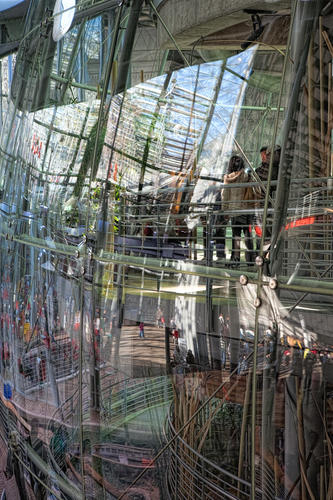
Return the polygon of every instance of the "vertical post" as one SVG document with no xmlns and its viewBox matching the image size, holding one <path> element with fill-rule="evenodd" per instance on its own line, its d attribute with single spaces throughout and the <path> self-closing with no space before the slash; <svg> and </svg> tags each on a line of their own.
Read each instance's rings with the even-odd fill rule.
<svg viewBox="0 0 333 500">
<path fill-rule="evenodd" d="M 166 326 L 165 327 L 165 344 L 166 364 L 166 373 L 169 374 L 171 373 L 171 369 L 170 350 L 170 335 L 171 331 L 170 327 Z"/>
<path fill-rule="evenodd" d="M 302 500 L 305 500 L 307 497 L 307 492 L 306 485 L 304 477 L 306 473 L 306 465 L 305 454 L 306 454 L 304 437 L 303 416 L 302 406 L 303 404 L 303 389 L 304 391 L 303 383 L 303 379 L 301 383 L 300 383 L 298 378 L 296 378 L 296 382 L 297 414 L 297 430 L 298 440 L 299 454 L 299 458 L 301 473 L 301 496 Z"/>
<path fill-rule="evenodd" d="M 270 392 L 271 388 L 269 387 L 270 369 L 269 367 L 265 366 L 265 362 L 267 353 L 267 344 L 265 341 L 264 348 L 264 354 L 263 361 L 264 365 L 263 369 L 262 404 L 261 429 L 261 466 L 262 488 L 262 492 L 263 500 L 270 500 L 270 494 L 268 480 L 265 469 L 266 459 L 267 461 L 267 456 L 270 450 L 269 447 L 269 441 L 271 437 L 268 435 L 269 429 L 272 431 L 271 426 L 269 420 L 273 417 L 271 413 L 271 409 L 269 403 Z"/>
<path fill-rule="evenodd" d="M 255 458 L 256 452 L 256 407 L 257 385 L 257 376 L 256 372 L 257 368 L 257 354 L 258 348 L 259 326 L 259 313 L 257 307 L 255 317 L 255 330 L 254 335 L 253 358 L 252 388 L 251 403 L 251 469 L 251 500 L 256 500 L 256 478 L 255 474 L 256 470 Z M 259 280 L 263 279 L 262 278 L 262 271 L 260 267 L 259 272 Z"/>
<path fill-rule="evenodd" d="M 332 111 L 332 72 L 332 62 L 330 62 L 328 68 L 328 104 L 327 133 L 327 175 L 328 177 L 333 175 L 333 171 L 332 166 L 333 166 L 331 157 L 332 153 Z"/>
<path fill-rule="evenodd" d="M 313 106 L 314 102 L 313 89 L 313 63 L 314 65 L 313 56 L 313 38 L 312 36 L 309 47 L 307 67 L 308 73 L 308 117 L 308 143 L 309 165 L 309 177 L 312 178 L 315 176 L 314 165 L 314 125 Z"/>
<path fill-rule="evenodd" d="M 123 46 L 119 62 L 117 82 L 115 92 L 116 94 L 122 92 L 126 90 L 130 67 L 130 61 L 136 33 L 140 13 L 142 8 L 143 0 L 134 0 L 131 5 L 127 27 L 124 38 Z"/>
<path fill-rule="evenodd" d="M 248 412 L 250 399 L 251 389 L 251 380 L 253 375 L 253 371 L 251 370 L 247 374 L 246 389 L 244 400 L 242 420 L 240 442 L 239 456 L 238 469 L 238 477 L 241 478 L 243 477 L 243 469 L 245 446 L 245 440 L 246 430 L 248 418 Z M 240 494 L 241 483 L 238 483 L 238 494 Z"/>
<path fill-rule="evenodd" d="M 208 355 L 209 363 L 213 369 L 213 356 L 211 339 L 210 335 L 212 331 L 212 320 L 213 316 L 212 305 L 212 279 L 208 278 L 206 280 L 206 309 L 205 313 L 206 317 L 206 330 L 205 334 L 207 346 Z M 206 251 L 206 264 L 209 268 L 212 264 L 212 210 L 210 206 L 207 213 L 206 230 L 206 239 L 205 243 Z"/>
<path fill-rule="evenodd" d="M 278 497 L 279 493 L 279 486 L 278 475 L 278 471 L 279 467 L 277 458 L 274 454 L 274 486 L 275 496 Z"/>
<path fill-rule="evenodd" d="M 323 48 L 322 25 L 322 16 L 319 16 L 319 31 L 318 35 L 319 41 L 319 53 L 320 75 L 320 127 L 321 137 L 320 136 L 321 151 L 324 158 L 325 156 L 325 136 L 324 113 L 324 73 L 323 52 Z"/>
<path fill-rule="evenodd" d="M 324 468 L 322 464 L 320 467 L 320 500 L 324 500 L 325 498 L 324 480 Z"/>
<path fill-rule="evenodd" d="M 79 290 L 80 312 L 80 318 L 79 341 L 79 367 L 78 378 L 79 400 L 79 419 L 78 423 L 79 429 L 79 441 L 80 463 L 80 468 L 82 480 L 82 495 L 85 499 L 85 488 L 84 447 L 84 438 L 83 415 L 83 409 L 84 405 L 83 396 L 83 378 L 84 356 L 83 358 L 84 350 L 84 334 L 83 330 L 84 312 L 84 289 L 83 276 L 79 281 Z"/>
<path fill-rule="evenodd" d="M 179 442 L 177 437 L 176 441 L 175 452 L 175 466 L 174 470 L 175 478 L 175 499 L 178 498 L 178 476 L 179 472 L 178 461 L 178 454 Z"/>
<path fill-rule="evenodd" d="M 168 49 L 164 51 L 163 54 L 159 69 L 158 74 L 159 76 L 163 74 L 164 73 L 167 60 L 169 52 L 169 49 Z"/>
<path fill-rule="evenodd" d="M 290 484 L 294 483 L 300 475 L 300 470 L 298 457 L 299 455 L 298 451 L 297 428 L 295 422 L 295 415 L 297 411 L 296 405 L 297 393 L 295 386 L 295 377 L 292 376 L 285 379 L 284 384 L 285 400 L 284 407 L 285 405 L 284 428 L 284 462 L 285 466 L 284 483 L 286 490 L 290 490 Z M 296 484 L 294 497 L 300 498 L 300 488 L 298 482 Z"/>
<path fill-rule="evenodd" d="M 308 118 L 308 138 L 309 178 L 312 179 L 315 177 L 314 146 L 314 136 L 315 132 L 314 123 L 314 99 L 313 76 L 314 61 L 313 56 L 313 36 L 311 36 L 308 55 L 307 69 L 308 75 L 308 100 L 307 104 Z M 313 231 L 311 225 L 309 234 L 310 240 L 310 258 L 312 262 L 315 256 L 314 251 Z M 310 180 L 309 185 L 309 189 L 311 189 L 314 183 Z M 313 275 L 313 271 L 311 271 L 311 275 Z"/>
<path fill-rule="evenodd" d="M 148 158 L 152 140 L 154 132 L 157 122 L 160 110 L 161 104 L 161 100 L 164 99 L 164 96 L 170 82 L 170 80 L 173 72 L 169 72 L 166 76 L 163 85 L 159 99 L 157 101 L 152 117 L 147 136 L 142 157 L 141 169 L 140 174 L 138 190 L 137 207 L 137 212 L 141 211 L 140 210 L 141 198 L 141 193 L 143 188 L 146 168 L 147 166 Z"/>
<path fill-rule="evenodd" d="M 92 323 L 91 327 L 92 333 L 91 347 L 92 353 L 90 361 L 90 390 L 91 406 L 90 411 L 91 419 L 94 423 L 93 429 L 90 436 L 91 446 L 100 441 L 100 425 L 101 393 L 100 380 L 101 346 L 100 329 L 103 277 L 103 267 L 95 261 L 93 271 L 93 291 L 92 298 L 93 306 Z M 106 122 L 108 109 L 105 106 L 117 44 L 119 36 L 121 19 L 124 4 L 122 3 L 118 9 L 114 25 L 114 30 L 110 52 L 105 69 L 101 101 L 98 118 L 95 125 L 95 137 L 92 141 L 93 149 L 93 153 L 89 163 L 91 167 L 90 178 L 90 184 L 94 175 L 96 175 L 106 129 Z M 97 234 L 96 249 L 97 253 L 109 246 L 110 233 L 112 242 L 114 243 L 114 213 L 111 214 L 111 225 L 109 222 L 109 204 L 111 185 L 107 179 L 107 175 L 101 201 L 101 215 Z M 102 464 L 102 459 L 93 455 L 92 464 L 94 470 L 101 475 L 103 475 Z M 81 173 L 83 180 L 86 175 L 87 171 Z M 80 282 L 83 288 L 83 275 Z"/>
<path fill-rule="evenodd" d="M 201 486 L 201 500 L 205 500 L 206 499 L 205 492 L 205 485 L 204 481 L 202 481 Z M 201 460 L 201 475 L 203 479 L 206 477 L 205 472 L 205 464 L 204 460 Z"/>
<path fill-rule="evenodd" d="M 10 88 L 12 81 L 13 77 L 12 64 L 12 55 L 9 55 L 7 59 L 8 63 L 8 87 Z"/>
<path fill-rule="evenodd" d="M 20 453 L 19 444 L 19 436 L 17 431 L 13 431 L 9 436 L 9 449 L 11 450 L 13 467 L 15 478 L 19 492 L 20 498 L 24 499 L 27 498 L 27 494 L 25 484 L 24 478 L 24 474 L 22 468 L 22 466 L 19 460 L 19 451 Z"/>
<path fill-rule="evenodd" d="M 2 77 L 2 63 L 0 59 L 0 129 L 2 129 L 3 108 L 3 94 Z"/>
</svg>

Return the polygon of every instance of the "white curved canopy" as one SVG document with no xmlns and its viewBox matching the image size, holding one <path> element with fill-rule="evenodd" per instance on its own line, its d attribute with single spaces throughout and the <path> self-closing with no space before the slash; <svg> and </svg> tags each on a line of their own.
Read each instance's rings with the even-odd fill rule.
<svg viewBox="0 0 333 500">
<path fill-rule="evenodd" d="M 53 38 L 56 42 L 60 40 L 66 33 L 69 29 L 72 23 L 74 17 L 75 11 L 75 0 L 57 0 L 54 9 L 54 13 Z"/>
<path fill-rule="evenodd" d="M 13 7 L 20 3 L 22 3 L 23 0 L 2 0 L 0 3 L 0 11 L 4 11 Z"/>
</svg>

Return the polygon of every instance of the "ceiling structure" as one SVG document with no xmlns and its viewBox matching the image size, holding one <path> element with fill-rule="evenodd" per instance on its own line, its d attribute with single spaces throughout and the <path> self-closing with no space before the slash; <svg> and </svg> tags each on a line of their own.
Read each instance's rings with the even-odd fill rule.
<svg viewBox="0 0 333 500">
<path fill-rule="evenodd" d="M 186 53 L 190 50 L 192 62 L 201 62 L 204 53 L 204 60 L 214 59 L 214 53 L 218 50 L 217 59 L 221 56 L 220 51 L 239 50 L 240 42 L 235 40 L 232 32 L 234 26 L 242 27 L 245 40 L 252 34 L 252 28 L 251 16 L 256 11 L 261 19 L 264 27 L 263 34 L 258 38 L 267 48 L 275 37 L 277 30 L 281 34 L 278 45 L 280 49 L 286 44 L 291 0 L 278 0 L 273 3 L 263 0 L 225 0 L 221 2 L 210 1 L 208 6 L 197 0 L 191 1 L 190 9 L 188 0 L 166 0 L 161 2 L 154 2 L 157 9 L 155 14 L 147 2 L 141 14 L 137 36 L 149 39 L 149 46 L 144 47 L 145 51 L 153 49 L 162 52 L 169 50 L 168 59 L 172 66 L 178 67 L 183 65 L 183 61 L 176 49 L 175 44 Z M 24 20 L 31 0 L 3 0 L 0 7 L 0 57 L 4 56 L 16 51 L 23 34 Z M 89 8 L 99 10 L 115 4 L 114 0 L 109 0 Z M 152 76 L 150 67 L 138 68 L 138 74 L 144 69 L 145 79 Z M 142 57 L 133 50 L 133 58 L 138 64 Z M 77 11 L 74 22 L 78 22 L 83 11 Z M 168 34 L 163 25 L 167 26 L 172 38 Z M 272 29 L 272 24 L 276 25 L 276 29 Z M 139 51 L 143 50 L 140 45 Z"/>
</svg>

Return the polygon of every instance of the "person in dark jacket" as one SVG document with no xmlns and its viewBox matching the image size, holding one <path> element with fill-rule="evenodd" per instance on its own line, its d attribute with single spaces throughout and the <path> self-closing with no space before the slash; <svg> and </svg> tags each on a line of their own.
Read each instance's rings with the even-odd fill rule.
<svg viewBox="0 0 333 500">
<path fill-rule="evenodd" d="M 267 182 L 268 178 L 269 168 L 272 153 L 271 148 L 267 148 L 266 151 L 265 157 L 262 157 L 262 162 L 255 172 L 261 181 Z M 277 181 L 278 177 L 279 168 L 281 152 L 281 146 L 276 145 L 273 151 L 272 172 L 271 181 Z M 256 188 L 256 197 L 257 201 L 256 205 L 258 209 L 263 209 L 264 206 L 265 192 L 261 185 Z M 258 210 L 256 216 L 256 224 L 260 232 L 262 232 L 262 210 Z M 266 227 L 266 237 L 270 239 L 271 231 L 270 227 L 273 222 L 268 217 Z M 271 198 L 275 196 L 274 195 L 277 187 L 278 186 L 274 185 L 270 187 L 269 194 Z"/>
<path fill-rule="evenodd" d="M 267 148 L 265 152 L 265 157 L 262 156 L 262 162 L 258 168 L 256 169 L 256 173 L 262 182 L 267 182 L 268 178 L 269 169 L 269 165 L 271 160 L 271 155 L 272 153 L 271 148 Z M 271 181 L 276 181 L 278 178 L 278 174 L 280 161 L 281 151 L 281 146 L 276 145 L 273 152 L 272 173 L 271 177 Z M 276 186 L 271 186 L 270 192 L 271 197 L 273 193 L 276 189 Z M 262 190 L 262 197 L 264 198 L 265 194 Z"/>
</svg>

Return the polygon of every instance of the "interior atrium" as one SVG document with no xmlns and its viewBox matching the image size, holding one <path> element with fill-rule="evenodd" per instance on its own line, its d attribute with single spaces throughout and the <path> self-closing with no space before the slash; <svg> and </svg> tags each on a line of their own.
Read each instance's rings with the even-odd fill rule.
<svg viewBox="0 0 333 500">
<path fill-rule="evenodd" d="M 2 0 L 0 10 L 0 500 L 220 500 L 333 500 L 333 0 Z"/>
</svg>

